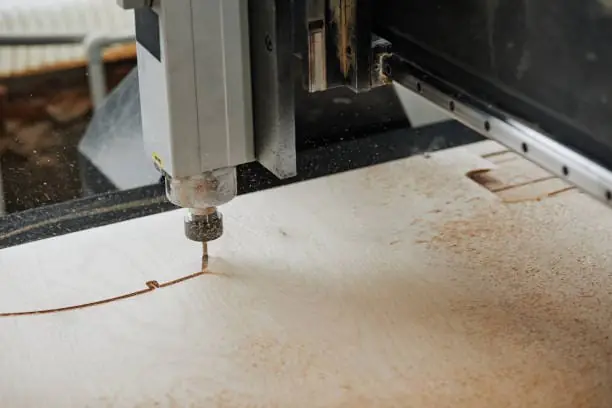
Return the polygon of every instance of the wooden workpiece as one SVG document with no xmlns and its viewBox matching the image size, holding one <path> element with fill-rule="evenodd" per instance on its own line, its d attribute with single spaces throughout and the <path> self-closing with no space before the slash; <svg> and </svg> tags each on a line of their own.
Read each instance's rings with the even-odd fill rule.
<svg viewBox="0 0 612 408">
<path fill-rule="evenodd" d="M 409 407 L 612 407 L 612 374 L 610 366 L 612 347 L 612 211 L 490 142 L 399 161 L 240 197 L 224 208 L 226 235 L 211 246 L 211 274 L 198 275 L 202 245 L 185 241 L 180 210 L 11 248 L 0 251 L 0 407 Z M 139 291 L 131 298 L 83 308 L 78 306 Z"/>
</svg>

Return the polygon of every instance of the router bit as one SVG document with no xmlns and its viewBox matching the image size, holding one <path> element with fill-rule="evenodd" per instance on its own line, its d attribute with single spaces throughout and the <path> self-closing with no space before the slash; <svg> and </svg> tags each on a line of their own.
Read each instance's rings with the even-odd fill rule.
<svg viewBox="0 0 612 408">
<path fill-rule="evenodd" d="M 221 237 L 224 231 L 222 214 L 216 208 L 231 201 L 236 195 L 237 187 L 236 168 L 222 168 L 195 176 L 180 178 L 174 178 L 165 174 L 166 193 L 169 201 L 178 206 L 188 209 L 184 222 L 184 229 L 186 237 L 190 240 L 202 243 L 203 250 L 202 257 L 203 271 L 208 266 L 208 243 Z"/>
<path fill-rule="evenodd" d="M 216 207 L 210 207 L 204 210 L 190 209 L 185 220 L 185 234 L 188 239 L 198 242 L 202 242 L 203 247 L 202 262 L 202 270 L 205 271 L 208 267 L 208 242 L 213 241 L 219 238 L 223 235 L 223 221 L 222 214 L 218 211 Z"/>
<path fill-rule="evenodd" d="M 202 270 L 203 272 L 207 270 L 208 268 L 208 244 L 207 242 L 203 242 L 202 262 Z"/>
</svg>

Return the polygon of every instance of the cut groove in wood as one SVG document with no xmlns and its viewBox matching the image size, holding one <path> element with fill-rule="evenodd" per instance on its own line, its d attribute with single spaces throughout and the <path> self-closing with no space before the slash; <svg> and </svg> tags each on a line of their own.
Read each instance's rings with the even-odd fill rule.
<svg viewBox="0 0 612 408">
<path fill-rule="evenodd" d="M 131 298 L 148 293 L 177 284 L 196 278 L 205 274 L 210 274 L 207 272 L 199 272 L 175 280 L 160 284 L 156 281 L 150 281 L 146 282 L 147 288 L 134 292 L 114 297 L 92 302 L 78 305 L 67 306 L 59 308 L 49 309 L 34 311 L 10 312 L 0 313 L 0 318 L 28 316 L 47 314 L 65 312 L 98 306 L 114 302 Z"/>
</svg>

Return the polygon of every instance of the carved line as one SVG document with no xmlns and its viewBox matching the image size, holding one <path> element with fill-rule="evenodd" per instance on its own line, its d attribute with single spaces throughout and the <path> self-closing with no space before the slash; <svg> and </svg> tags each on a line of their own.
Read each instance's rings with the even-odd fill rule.
<svg viewBox="0 0 612 408">
<path fill-rule="evenodd" d="M 0 313 L 0 318 L 39 315 L 64 312 L 98 306 L 113 302 L 127 299 L 155 291 L 156 289 L 160 289 L 175 285 L 198 277 L 207 274 L 211 274 L 208 272 L 199 272 L 178 279 L 161 284 L 154 280 L 146 282 L 147 288 L 135 292 L 84 304 L 69 306 L 58 308 L 33 311 L 18 312 Z"/>
<path fill-rule="evenodd" d="M 548 193 L 548 197 L 554 197 L 563 193 L 577 189 L 577 187 L 575 186 L 569 186 L 562 189 Z"/>
<path fill-rule="evenodd" d="M 574 186 L 569 186 L 552 192 L 546 193 L 541 195 L 528 198 L 512 199 L 505 199 L 502 201 L 506 204 L 515 204 L 527 202 L 531 202 L 540 201 L 547 198 L 554 197 L 569 191 L 575 190 L 577 188 Z"/>
<path fill-rule="evenodd" d="M 497 151 L 481 155 L 482 158 L 486 159 L 493 158 L 499 156 L 501 156 L 507 153 L 512 153 L 510 150 L 506 149 L 498 151 Z"/>
<path fill-rule="evenodd" d="M 495 180 L 491 177 L 492 181 L 481 179 L 482 176 L 487 176 L 493 169 L 476 169 L 466 173 L 466 176 L 481 186 L 493 193 L 501 193 L 509 190 L 553 180 L 562 180 L 553 175 L 518 183 L 504 185 L 496 188 L 491 188 L 488 184 Z M 531 201 L 539 201 L 545 198 L 554 197 L 569 191 L 575 190 L 576 186 L 569 186 L 554 191 L 537 196 L 532 198 L 511 200 L 505 199 L 502 201 L 507 204 L 512 204 Z"/>
<path fill-rule="evenodd" d="M 558 178 L 554 176 L 547 176 L 523 182 L 505 185 L 505 186 L 490 189 L 493 193 L 498 193 L 517 188 L 522 187 L 528 186 L 528 185 L 540 183 L 556 179 Z"/>
</svg>

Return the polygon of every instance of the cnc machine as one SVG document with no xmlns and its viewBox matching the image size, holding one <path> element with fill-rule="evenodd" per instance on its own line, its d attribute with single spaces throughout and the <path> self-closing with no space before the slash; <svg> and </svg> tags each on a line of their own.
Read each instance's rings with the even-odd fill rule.
<svg viewBox="0 0 612 408">
<path fill-rule="evenodd" d="M 612 26 L 609 4 L 602 1 L 575 2 L 546 0 L 532 4 L 507 0 L 434 1 L 360 0 L 206 0 L 118 0 L 119 5 L 135 11 L 143 136 L 148 156 L 165 177 L 167 196 L 172 203 L 190 210 L 185 221 L 187 237 L 204 243 L 222 236 L 222 216 L 216 209 L 236 196 L 237 189 L 236 166 L 257 160 L 278 178 L 285 179 L 296 175 L 296 95 L 300 92 L 323 93 L 340 86 L 361 94 L 394 82 L 423 96 L 469 127 L 501 143 L 606 203 L 612 201 L 612 164 L 611 111 L 612 85 L 606 67 L 612 66 L 612 52 L 603 40 Z"/>
<path fill-rule="evenodd" d="M 610 313 L 612 214 L 597 212 L 612 203 L 612 54 L 612 1 L 602 0 L 120 0 L 120 6 L 135 10 L 138 66 L 95 113 L 92 130 L 100 120 L 113 126 L 98 134 L 105 160 L 91 161 L 113 181 L 147 168 L 152 183 L 107 193 L 56 206 L 7 216 L 0 228 L 1 253 L 0 334 L 6 353 L 0 361 L 0 400 L 8 406 L 380 406 L 610 406 L 608 359 L 612 351 Z M 393 92 L 401 87 L 432 103 L 456 120 L 418 129 L 398 111 Z M 229 232 L 214 247 L 218 251 L 209 270 L 197 270 L 199 246 L 183 239 L 182 213 L 176 211 L 115 223 L 172 209 L 185 207 L 185 236 L 205 245 L 223 235 L 223 210 Z M 522 180 L 554 182 L 554 190 L 542 187 L 527 199 L 501 195 Z M 486 188 L 465 175 L 499 170 L 497 190 Z M 233 199 L 236 195 L 372 165 L 352 172 Z M 411 155 L 477 141 L 483 136 L 498 141 L 407 159 Z M 507 173 L 488 156 L 518 165 Z M 594 200 L 570 188 L 565 182 L 578 186 Z M 120 132 L 126 136 L 115 146 L 111 143 Z M 121 114 L 105 116 L 114 106 Z M 445 143 L 430 144 L 444 134 Z"/>
<path fill-rule="evenodd" d="M 169 202 L 188 209 L 184 229 L 188 238 L 205 243 L 222 236 L 224 220 L 217 208 L 244 193 L 398 159 L 430 150 L 477 141 L 482 136 L 495 140 L 606 204 L 612 203 L 612 81 L 612 53 L 607 40 L 612 34 L 612 8 L 607 0 L 518 2 L 511 0 L 409 0 L 118 0 L 119 5 L 135 13 L 138 67 L 96 112 L 80 150 L 113 186 L 84 189 L 95 196 L 75 204 L 19 215 L 19 223 L 31 216 L 34 225 L 56 211 L 58 220 L 75 217 L 75 207 L 83 209 L 82 220 L 47 229 L 29 228 L 17 237 L 6 222 L 10 245 L 85 228 L 174 208 L 161 200 L 160 171 Z M 410 130 L 411 118 L 406 116 L 394 92 L 404 88 L 433 104 L 464 125 Z M 111 213 L 118 202 L 136 208 L 133 212 L 118 211 L 118 218 L 100 216 L 102 208 Z M 145 178 L 136 176 L 144 169 L 149 172 Z"/>
</svg>

